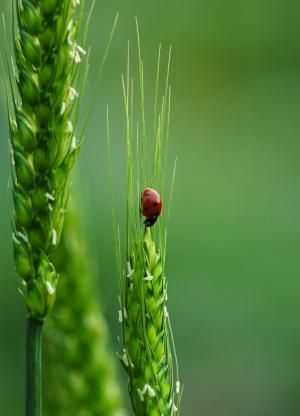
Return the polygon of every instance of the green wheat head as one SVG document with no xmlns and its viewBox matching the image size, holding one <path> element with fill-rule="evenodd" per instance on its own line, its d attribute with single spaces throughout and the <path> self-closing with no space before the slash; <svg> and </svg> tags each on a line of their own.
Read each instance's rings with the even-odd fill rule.
<svg viewBox="0 0 300 416">
<path fill-rule="evenodd" d="M 125 416 L 125 412 L 122 406 L 121 393 L 117 377 L 113 353 L 109 350 L 108 341 L 108 329 L 94 292 L 91 277 L 95 274 L 87 250 L 82 231 L 78 225 L 78 213 L 73 200 L 69 202 L 69 207 L 60 245 L 54 255 L 53 262 L 60 275 L 56 302 L 53 311 L 46 321 L 44 331 L 44 369 L 45 413 L 50 415 L 63 416 L 75 415 L 82 416 Z"/>
<path fill-rule="evenodd" d="M 81 143 L 81 137 L 78 141 L 74 134 L 78 116 L 78 93 L 82 72 L 78 65 L 86 52 L 76 43 L 82 11 L 79 0 L 15 0 L 14 22 L 15 44 L 15 66 L 13 63 L 13 75 L 9 75 L 10 98 L 8 104 L 10 122 L 12 182 L 14 204 L 13 227 L 14 256 L 16 269 L 25 286 L 25 298 L 29 316 L 40 321 L 45 318 L 54 304 L 57 281 L 57 273 L 49 258 L 50 254 L 59 244 L 64 219 L 65 209 L 68 197 L 70 172 L 77 156 Z"/>
<path fill-rule="evenodd" d="M 127 77 L 123 81 L 123 90 L 126 118 L 128 161 L 128 186 L 126 247 L 126 260 L 122 257 L 119 231 L 114 219 L 116 249 L 121 291 L 119 317 L 123 330 L 123 346 L 120 359 L 129 377 L 128 387 L 134 413 L 139 416 L 170 416 L 179 413 L 179 406 L 181 391 L 178 375 L 177 363 L 167 306 L 167 280 L 165 274 L 166 230 L 167 219 L 165 212 L 153 227 L 145 228 L 140 212 L 140 200 L 143 189 L 150 186 L 161 194 L 164 202 L 166 153 L 169 129 L 170 105 L 170 94 L 169 77 L 170 55 L 168 61 L 166 78 L 164 82 L 163 93 L 159 95 L 160 87 L 160 70 L 161 60 L 159 51 L 155 92 L 153 130 L 149 132 L 146 128 L 146 119 L 144 89 L 144 72 L 140 46 L 139 33 L 137 26 L 139 65 L 139 111 L 135 116 L 135 101 L 134 84 L 130 75 L 128 47 L 128 58 Z M 173 178 L 167 193 L 172 194 Z M 169 206 L 165 202 L 164 207 Z"/>
</svg>

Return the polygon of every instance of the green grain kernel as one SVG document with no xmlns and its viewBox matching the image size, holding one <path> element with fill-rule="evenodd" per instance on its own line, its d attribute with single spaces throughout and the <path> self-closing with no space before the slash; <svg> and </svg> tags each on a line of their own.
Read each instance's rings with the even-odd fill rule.
<svg viewBox="0 0 300 416">
<path fill-rule="evenodd" d="M 44 232 L 44 231 L 40 225 L 41 224 L 36 224 L 35 223 L 34 228 L 31 229 L 29 233 L 29 240 L 31 245 L 34 250 L 41 249 L 45 248 L 44 247 L 48 242 L 45 237 Z"/>
<path fill-rule="evenodd" d="M 19 86 L 24 104 L 26 103 L 32 106 L 33 108 L 38 103 L 39 99 L 39 90 L 37 82 L 37 78 L 35 74 L 31 74 L 26 70 L 21 70 L 20 77 Z"/>
<path fill-rule="evenodd" d="M 58 7 L 59 1 L 60 0 L 40 0 L 40 5 L 41 11 L 45 16 L 49 17 L 50 15 L 54 15 Z"/>
<path fill-rule="evenodd" d="M 38 122 L 40 127 L 46 127 L 49 122 L 49 117 L 51 113 L 51 110 L 50 105 L 47 101 L 47 99 L 45 99 L 44 102 L 40 103 L 37 108 L 36 111 L 36 116 L 37 122 Z"/>
<path fill-rule="evenodd" d="M 36 188 L 34 193 L 32 196 L 32 206 L 34 210 L 38 212 L 47 209 L 48 205 L 47 193 L 47 189 L 44 187 L 38 187 L 40 188 Z"/>
<path fill-rule="evenodd" d="M 39 146 L 35 151 L 33 157 L 33 164 L 36 170 L 40 172 L 44 172 L 45 171 L 51 167 L 51 159 L 49 155 L 49 151 L 48 147 L 45 143 L 43 146 Z"/>
<path fill-rule="evenodd" d="M 57 34 L 55 25 L 49 25 L 42 31 L 39 37 L 40 43 L 43 49 L 45 49 L 45 51 L 49 52 L 51 48 L 53 48 L 55 44 Z"/>
<path fill-rule="evenodd" d="M 147 327 L 147 333 L 148 341 L 151 343 L 149 344 L 154 344 L 156 341 L 156 329 L 153 324 L 148 324 Z"/>
<path fill-rule="evenodd" d="M 22 40 L 21 42 L 22 48 L 24 55 L 25 60 L 37 67 L 40 65 L 41 59 L 41 50 L 39 38 L 33 35 L 31 35 L 25 31 L 20 32 Z"/>
<path fill-rule="evenodd" d="M 34 270 L 32 258 L 30 249 L 29 244 L 25 242 L 14 237 L 14 256 L 15 266 L 17 271 L 21 278 L 27 281 L 31 279 L 34 274 Z"/>
<path fill-rule="evenodd" d="M 32 212 L 31 201 L 24 196 L 19 192 L 15 191 L 13 196 L 14 198 L 14 206 L 16 214 L 16 219 L 18 223 L 18 225 L 23 226 L 27 228 L 31 226 L 32 220 Z"/>
<path fill-rule="evenodd" d="M 47 86 L 47 85 L 52 83 L 55 78 L 55 74 L 53 73 L 55 66 L 53 62 L 45 62 L 41 68 L 40 69 L 38 75 L 40 85 L 43 87 Z"/>
<path fill-rule="evenodd" d="M 33 169 L 31 164 L 29 160 L 24 157 L 20 152 L 15 152 L 14 157 L 16 174 L 17 180 L 19 185 L 29 190 L 34 188 L 35 183 L 35 178 Z"/>
<path fill-rule="evenodd" d="M 30 31 L 34 34 L 38 34 L 42 29 L 41 21 L 41 17 L 37 8 L 28 0 L 23 0 L 23 10 L 21 16 L 22 19 L 24 23 L 24 27 L 29 31 Z"/>
<path fill-rule="evenodd" d="M 30 151 L 30 150 L 34 149 L 37 143 L 36 138 L 36 127 L 30 118 L 23 113 L 18 111 L 17 116 L 17 120 L 18 132 L 19 142 L 25 149 L 26 150 Z"/>
</svg>

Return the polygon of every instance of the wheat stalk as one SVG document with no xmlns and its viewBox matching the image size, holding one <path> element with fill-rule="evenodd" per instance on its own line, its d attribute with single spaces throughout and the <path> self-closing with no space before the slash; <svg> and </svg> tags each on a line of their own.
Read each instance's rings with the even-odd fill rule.
<svg viewBox="0 0 300 416">
<path fill-rule="evenodd" d="M 54 254 L 53 262 L 60 275 L 56 302 L 53 312 L 46 321 L 44 331 L 44 368 L 46 374 L 44 378 L 45 394 L 45 413 L 50 415 L 63 416 L 75 415 L 114 416 L 124 416 L 125 412 L 122 406 L 121 393 L 116 373 L 114 358 L 108 346 L 108 331 L 104 317 L 100 310 L 93 288 L 91 276 L 95 275 L 82 232 L 78 224 L 78 212 L 75 208 L 75 201 L 71 200 L 68 205 L 68 211 L 60 245 Z"/>
<path fill-rule="evenodd" d="M 70 172 L 79 151 L 81 140 L 76 140 L 74 132 L 78 114 L 78 103 L 76 86 L 79 78 L 78 65 L 86 51 L 76 43 L 82 8 L 78 10 L 79 0 L 15 0 L 14 26 L 15 36 L 15 64 L 9 72 L 9 82 L 11 91 L 9 108 L 12 170 L 12 187 L 14 204 L 13 227 L 13 238 L 15 267 L 23 282 L 28 316 L 27 342 L 27 384 L 26 405 L 27 415 L 41 415 L 40 368 L 40 340 L 42 324 L 54 304 L 58 277 L 55 269 L 49 258 L 50 253 L 58 246 L 63 225 L 65 209 L 68 197 Z"/>
<path fill-rule="evenodd" d="M 139 114 L 135 117 L 134 92 L 133 81 L 130 75 L 130 54 L 128 50 L 127 78 L 122 78 L 126 120 L 128 171 L 128 189 L 126 239 L 126 269 L 123 265 L 120 236 L 114 215 L 115 238 L 118 268 L 121 289 L 119 319 L 122 324 L 123 334 L 123 347 L 120 358 L 129 378 L 128 387 L 134 413 L 139 416 L 170 416 L 179 413 L 181 390 L 179 379 L 177 362 L 167 306 L 167 280 L 165 274 L 166 234 L 166 218 L 162 218 L 152 227 L 144 227 L 140 212 L 140 200 L 142 190 L 149 186 L 158 190 L 163 196 L 165 181 L 165 165 L 170 113 L 170 95 L 169 78 L 170 56 L 169 56 L 167 73 L 161 101 L 159 100 L 160 82 L 160 48 L 158 58 L 154 105 L 154 125 L 152 133 L 153 141 L 146 127 L 146 119 L 144 84 L 144 70 L 140 44 L 139 31 L 137 27 L 139 74 Z M 168 193 L 172 193 L 172 179 Z M 108 140 L 110 135 L 108 122 Z"/>
</svg>

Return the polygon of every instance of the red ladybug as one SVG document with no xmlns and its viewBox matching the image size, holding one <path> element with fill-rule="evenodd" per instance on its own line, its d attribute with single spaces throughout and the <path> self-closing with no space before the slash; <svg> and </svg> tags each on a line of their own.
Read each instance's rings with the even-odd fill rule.
<svg viewBox="0 0 300 416">
<path fill-rule="evenodd" d="M 151 188 L 146 188 L 143 192 L 141 200 L 141 211 L 143 216 L 146 217 L 144 223 L 146 227 L 151 227 L 156 221 L 162 210 L 162 201 L 160 196 L 157 191 L 156 191 Z"/>
</svg>

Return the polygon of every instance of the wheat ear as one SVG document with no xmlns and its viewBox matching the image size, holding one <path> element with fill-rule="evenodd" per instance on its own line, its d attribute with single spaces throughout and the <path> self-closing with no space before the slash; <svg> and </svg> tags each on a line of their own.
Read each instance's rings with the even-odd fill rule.
<svg viewBox="0 0 300 416">
<path fill-rule="evenodd" d="M 44 331 L 44 358 L 45 414 L 60 416 L 78 415 L 109 416 L 125 416 L 125 412 L 122 406 L 122 398 L 113 355 L 108 346 L 108 329 L 94 292 L 91 276 L 95 275 L 82 232 L 79 228 L 78 214 L 72 198 L 68 205 L 68 211 L 60 245 L 54 254 L 53 262 L 60 276 L 56 301 L 53 312 L 46 321 Z"/>
<path fill-rule="evenodd" d="M 77 66 L 85 52 L 76 42 L 81 14 L 77 8 L 80 0 L 15 0 L 14 24 L 15 28 L 15 56 L 16 68 L 13 64 L 13 76 L 9 75 L 11 91 L 11 104 L 9 108 L 12 168 L 12 183 L 14 204 L 13 233 L 14 255 L 16 270 L 22 279 L 28 315 L 27 346 L 27 415 L 41 415 L 40 370 L 40 336 L 42 323 L 53 306 L 56 293 L 57 273 L 49 258 L 50 252 L 57 247 L 60 239 L 69 191 L 69 175 L 79 150 L 80 144 L 73 135 L 77 117 L 77 107 L 74 103 L 78 93 L 74 87 L 78 79 Z"/>
<path fill-rule="evenodd" d="M 17 2 L 17 18 L 19 33 L 15 42 L 16 63 L 18 72 L 17 81 L 19 96 L 14 95 L 15 119 L 11 119 L 11 142 L 13 174 L 14 217 L 15 227 L 13 235 L 15 264 L 17 271 L 26 284 L 26 301 L 29 317 L 40 321 L 46 317 L 54 302 L 56 289 L 57 275 L 53 266 L 49 259 L 49 252 L 58 245 L 62 229 L 65 209 L 68 196 L 69 174 L 78 152 L 79 147 L 74 135 L 74 101 L 78 93 L 73 87 L 76 64 L 80 59 L 80 50 L 74 39 L 77 31 L 77 25 L 74 20 L 76 2 L 69 0 L 56 0 L 48 1 L 25 0 Z"/>
<path fill-rule="evenodd" d="M 181 390 L 179 381 L 177 361 L 167 307 L 167 282 L 165 274 L 166 234 L 166 219 L 164 214 L 152 228 L 145 227 L 140 212 L 140 201 L 142 189 L 150 186 L 159 191 L 164 199 L 165 167 L 170 112 L 169 61 L 163 93 L 159 105 L 160 77 L 160 48 L 158 59 L 154 106 L 154 127 L 150 134 L 146 126 L 144 86 L 144 71 L 141 53 L 138 26 L 137 27 L 139 74 L 139 111 L 137 117 L 135 111 L 133 80 L 130 75 L 129 48 L 128 53 L 127 78 L 123 79 L 123 92 L 125 105 L 128 167 L 128 188 L 125 268 L 123 267 L 124 261 L 121 251 L 120 235 L 114 218 L 115 239 L 121 292 L 120 301 L 119 320 L 122 324 L 123 334 L 123 347 L 120 358 L 129 378 L 128 383 L 129 392 L 134 413 L 139 416 L 170 416 L 179 413 Z M 172 179 L 168 194 L 171 194 Z M 109 137 L 109 121 L 108 123 L 108 139 Z"/>
<path fill-rule="evenodd" d="M 136 415 L 172 415 L 176 407 L 173 392 L 173 368 L 171 348 L 169 344 L 168 315 L 166 303 L 167 298 L 166 283 L 161 255 L 156 249 L 150 229 L 147 229 L 143 237 L 132 250 L 128 263 L 127 286 L 125 290 L 125 297 L 122 317 L 124 334 L 124 342 L 125 346 L 122 358 L 123 363 L 129 375 L 129 390 L 134 410 Z"/>
</svg>

